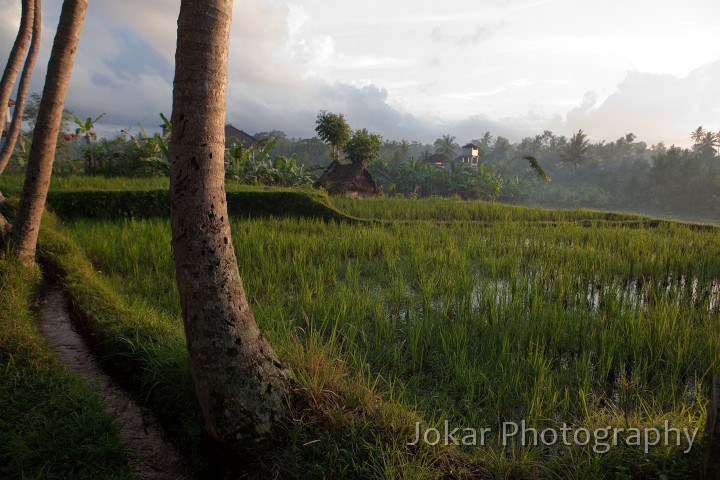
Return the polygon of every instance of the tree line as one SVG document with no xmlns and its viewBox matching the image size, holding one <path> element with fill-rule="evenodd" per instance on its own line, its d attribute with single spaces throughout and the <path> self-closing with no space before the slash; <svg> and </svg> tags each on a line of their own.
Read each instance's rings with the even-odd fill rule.
<svg viewBox="0 0 720 480">
<path fill-rule="evenodd" d="M 369 169 L 385 194 L 415 197 L 434 196 L 458 196 L 469 199 L 481 199 L 560 208 L 591 208 L 630 211 L 700 220 L 720 221 L 720 132 L 713 132 L 701 126 L 689 133 L 690 147 L 667 146 L 661 142 L 651 145 L 629 133 L 609 142 L 603 141 L 591 142 L 586 132 L 580 130 L 569 137 L 547 131 L 514 143 L 502 136 L 494 137 L 489 131 L 469 141 L 479 150 L 479 168 L 470 168 L 454 160 L 462 150 L 454 135 L 443 135 L 431 144 L 404 140 L 384 141 Z M 307 161 L 306 165 L 326 165 L 331 161 L 329 146 L 316 137 L 311 139 L 289 138 L 281 131 L 257 133 L 258 138 L 275 138 L 277 142 L 274 152 L 292 153 Z M 530 163 L 512 161 L 525 156 L 534 157 L 553 181 L 549 182 L 538 180 L 537 172 Z M 427 163 L 427 158 L 439 152 L 451 160 L 445 169 L 439 169 Z"/>
<path fill-rule="evenodd" d="M 286 186 L 311 186 L 319 173 L 332 162 L 360 161 L 367 165 L 384 195 L 409 197 L 450 196 L 561 208 L 589 208 L 631 211 L 699 220 L 720 221 L 718 196 L 720 132 L 714 132 L 701 126 L 689 133 L 692 147 L 665 146 L 662 142 L 650 145 L 629 133 L 609 142 L 591 142 L 583 129 L 568 137 L 547 131 L 514 143 L 502 136 L 494 137 L 489 131 L 469 141 L 479 149 L 479 168 L 469 168 L 454 160 L 462 149 L 453 135 L 443 135 L 431 144 L 404 140 L 387 140 L 365 129 L 351 130 L 344 115 L 319 111 L 316 121 L 316 136 L 309 138 L 291 138 L 279 130 L 255 133 L 259 145 L 251 147 L 236 146 L 225 152 L 226 178 L 243 183 Z M 167 152 L 171 127 L 165 116 L 166 132 L 149 134 L 141 127 L 138 133 L 123 131 L 111 138 L 96 139 L 94 126 L 102 117 L 82 120 L 66 110 L 57 137 L 56 159 L 53 168 L 55 173 L 82 173 L 112 176 L 149 176 L 168 173 Z M 22 119 L 31 128 L 22 134 L 7 168 L 15 171 L 24 170 L 33 128 L 41 96 L 35 93 L 30 96 Z M 531 163 L 512 161 L 525 156 L 535 158 L 553 181 L 539 181 Z M 439 169 L 426 162 L 435 152 L 445 155 L 450 161 L 445 169 Z"/>
</svg>

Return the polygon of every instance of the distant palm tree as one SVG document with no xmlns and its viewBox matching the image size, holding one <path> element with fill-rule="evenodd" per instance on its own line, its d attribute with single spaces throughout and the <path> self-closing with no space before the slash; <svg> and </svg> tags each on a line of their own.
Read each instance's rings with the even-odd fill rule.
<svg viewBox="0 0 720 480">
<path fill-rule="evenodd" d="M 490 151 L 493 145 L 494 141 L 494 137 L 489 132 L 485 132 L 481 138 L 476 140 L 475 141 L 481 149 L 486 153 Z"/>
<path fill-rule="evenodd" d="M 507 160 L 510 154 L 512 153 L 513 147 L 509 140 L 506 137 L 498 136 L 493 145 L 492 151 L 488 155 L 489 159 L 494 163 L 502 162 Z"/>
<path fill-rule="evenodd" d="M 436 149 L 436 153 L 440 153 L 445 155 L 452 160 L 456 155 L 457 151 L 461 148 L 459 146 L 455 141 L 455 137 L 450 135 L 444 135 L 435 141 L 434 145 Z"/>
<path fill-rule="evenodd" d="M 705 129 L 701 126 L 698 127 L 698 128 L 694 130 L 691 134 L 691 139 L 694 140 L 696 144 L 700 143 L 703 138 L 706 134 L 706 133 Z"/>
<path fill-rule="evenodd" d="M 586 134 L 581 129 L 577 133 L 572 136 L 569 142 L 561 153 L 560 157 L 563 164 L 573 164 L 577 170 L 580 165 L 586 163 L 589 159 L 589 153 L 591 146 Z"/>
<path fill-rule="evenodd" d="M 693 150 L 698 153 L 703 160 L 708 160 L 714 158 L 716 154 L 716 148 L 718 147 L 720 139 L 720 133 L 716 134 L 711 131 L 706 130 L 701 126 L 691 133 L 691 139 L 694 141 Z"/>
</svg>

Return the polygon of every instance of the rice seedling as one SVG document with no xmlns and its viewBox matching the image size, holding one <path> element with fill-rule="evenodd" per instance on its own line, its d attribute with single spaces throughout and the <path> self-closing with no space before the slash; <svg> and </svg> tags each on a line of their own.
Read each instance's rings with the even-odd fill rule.
<svg viewBox="0 0 720 480">
<path fill-rule="evenodd" d="M 483 445 L 461 445 L 462 454 L 488 467 L 492 478 L 627 475 L 674 475 L 695 469 L 702 454 L 698 436 L 690 453 L 683 453 L 688 444 L 644 448 L 619 441 L 606 453 L 586 444 L 501 444 L 502 426 L 522 421 L 536 429 L 570 427 L 592 431 L 605 427 L 648 428 L 667 421 L 677 429 L 703 427 L 711 374 L 720 368 L 720 237 L 715 229 L 668 223 L 653 223 L 632 215 L 534 210 L 477 202 L 381 200 L 336 203 L 353 216 L 412 219 L 418 221 L 350 224 L 308 219 L 243 220 L 233 222 L 234 241 L 242 276 L 260 327 L 267 331 L 281 356 L 295 348 L 292 338 L 332 346 L 335 355 L 355 374 L 369 375 L 400 402 L 414 408 L 434 426 L 446 421 L 473 428 L 488 427 L 495 435 Z M 152 219 L 113 221 L 74 220 L 66 225 L 97 267 L 125 295 L 161 312 L 174 325 L 180 321 L 170 254 L 168 221 Z M 371 469 L 379 479 L 390 470 L 392 449 L 375 455 Z M 325 375 L 314 370 L 316 376 L 303 379 L 312 396 L 322 395 Z"/>
</svg>

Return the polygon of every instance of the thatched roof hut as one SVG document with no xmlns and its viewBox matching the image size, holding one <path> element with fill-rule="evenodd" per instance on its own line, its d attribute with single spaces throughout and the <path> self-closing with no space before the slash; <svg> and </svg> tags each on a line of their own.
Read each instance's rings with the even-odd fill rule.
<svg viewBox="0 0 720 480">
<path fill-rule="evenodd" d="M 258 144 L 258 141 L 252 136 L 228 123 L 224 128 L 225 136 L 225 143 L 226 149 L 230 149 L 233 145 L 238 145 L 245 149 L 252 147 Z"/>
<path fill-rule="evenodd" d="M 377 186 L 374 180 L 364 164 L 358 162 L 349 164 L 341 164 L 337 162 L 332 162 L 315 183 L 315 187 L 322 187 L 326 189 L 332 194 L 344 194 L 351 197 L 367 197 L 377 195 L 378 191 Z"/>
<path fill-rule="evenodd" d="M 427 164 L 441 168 L 445 168 L 449 165 L 450 161 L 449 157 L 441 153 L 435 153 L 426 159 Z"/>
</svg>

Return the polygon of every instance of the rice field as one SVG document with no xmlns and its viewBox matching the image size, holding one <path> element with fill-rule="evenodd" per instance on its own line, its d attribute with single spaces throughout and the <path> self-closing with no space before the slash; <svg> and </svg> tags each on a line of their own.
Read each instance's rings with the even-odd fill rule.
<svg viewBox="0 0 720 480">
<path fill-rule="evenodd" d="M 717 230 L 665 222 L 646 225 L 639 216 L 596 212 L 531 210 L 477 202 L 383 199 L 335 202 L 339 208 L 358 218 L 384 218 L 385 222 L 341 223 L 309 219 L 272 219 L 233 221 L 233 239 L 244 283 L 255 316 L 281 357 L 290 337 L 318 337 L 339 345 L 349 368 L 375 377 L 381 389 L 419 412 L 433 427 L 488 428 L 483 444 L 461 445 L 463 453 L 487 466 L 491 478 L 624 478 L 686 475 L 698 469 L 702 454 L 701 441 L 712 377 L 720 368 L 720 237 Z M 138 305 L 156 310 L 171 330 L 182 324 L 171 256 L 169 221 L 161 219 L 109 221 L 72 220 L 65 226 L 112 285 Z M 620 441 L 602 453 L 593 443 L 525 441 L 520 435 L 505 440 L 504 427 L 521 423 L 537 430 L 620 428 Z M 662 426 L 699 431 L 691 449 L 684 436 L 680 445 L 634 445 L 627 437 L 630 430 Z"/>
</svg>

